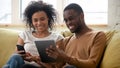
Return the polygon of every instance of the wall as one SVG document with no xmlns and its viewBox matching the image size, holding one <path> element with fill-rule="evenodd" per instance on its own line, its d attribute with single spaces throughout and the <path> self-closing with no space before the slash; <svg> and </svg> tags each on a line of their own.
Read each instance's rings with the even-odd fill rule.
<svg viewBox="0 0 120 68">
<path fill-rule="evenodd" d="M 108 0 L 108 22 L 110 27 L 113 27 L 113 25 L 117 25 L 115 24 L 119 25 L 120 28 L 120 0 Z"/>
</svg>

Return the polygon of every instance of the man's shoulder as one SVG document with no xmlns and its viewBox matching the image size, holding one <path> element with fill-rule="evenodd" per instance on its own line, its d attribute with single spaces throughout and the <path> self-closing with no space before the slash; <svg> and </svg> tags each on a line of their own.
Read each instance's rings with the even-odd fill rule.
<svg viewBox="0 0 120 68">
<path fill-rule="evenodd" d="M 106 36 L 104 31 L 94 31 L 93 33 L 95 38 L 98 38 L 96 39 L 101 38 L 104 39 L 102 38 L 106 39 Z"/>
<path fill-rule="evenodd" d="M 95 30 L 91 32 L 94 34 L 99 35 L 105 35 L 105 32 L 103 31 L 99 31 Z"/>
<path fill-rule="evenodd" d="M 72 36 L 65 37 L 63 41 L 66 45 L 72 37 L 74 35 L 70 35 Z"/>
</svg>

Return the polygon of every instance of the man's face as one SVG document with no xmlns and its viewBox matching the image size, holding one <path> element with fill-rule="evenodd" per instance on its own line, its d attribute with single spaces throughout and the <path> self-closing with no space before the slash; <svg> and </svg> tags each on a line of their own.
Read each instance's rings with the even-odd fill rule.
<svg viewBox="0 0 120 68">
<path fill-rule="evenodd" d="M 64 20 L 67 26 L 72 33 L 76 33 L 80 31 L 78 30 L 81 30 L 82 22 L 81 24 L 80 14 L 79 14 L 72 9 L 68 9 L 70 10 L 65 10 L 64 13 Z"/>
</svg>

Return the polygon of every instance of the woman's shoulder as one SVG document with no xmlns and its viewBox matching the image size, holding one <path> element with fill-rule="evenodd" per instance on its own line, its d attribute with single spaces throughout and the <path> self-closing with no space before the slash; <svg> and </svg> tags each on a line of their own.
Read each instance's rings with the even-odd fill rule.
<svg viewBox="0 0 120 68">
<path fill-rule="evenodd" d="M 32 34 L 32 31 L 30 30 L 24 30 L 20 32 L 19 35 L 20 36 L 28 36 Z"/>
<path fill-rule="evenodd" d="M 57 40 L 63 39 L 64 37 L 59 33 L 51 32 L 51 36 L 50 34 L 51 37 L 56 39 Z"/>
<path fill-rule="evenodd" d="M 24 30 L 20 32 L 23 34 L 28 34 L 33 32 L 30 30 Z"/>
</svg>

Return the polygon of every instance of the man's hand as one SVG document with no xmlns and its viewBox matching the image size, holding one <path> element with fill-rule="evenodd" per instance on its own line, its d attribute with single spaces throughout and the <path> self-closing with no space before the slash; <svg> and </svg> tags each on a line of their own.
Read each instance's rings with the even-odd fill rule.
<svg viewBox="0 0 120 68">
<path fill-rule="evenodd" d="M 50 47 L 46 49 L 46 53 L 49 54 L 47 55 L 57 60 L 58 61 L 65 61 L 63 60 L 68 57 L 67 56 L 64 52 L 65 51 L 61 50 L 58 48 L 51 46 Z"/>
</svg>

